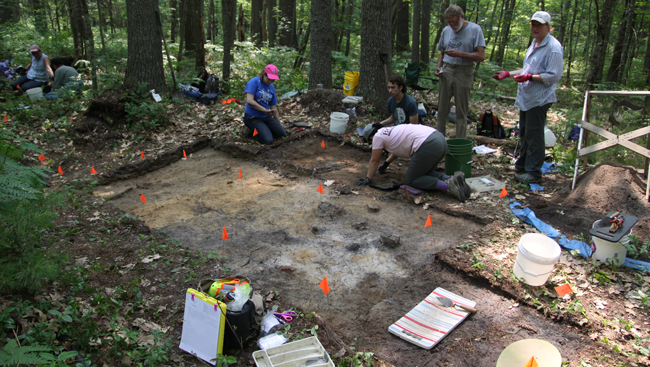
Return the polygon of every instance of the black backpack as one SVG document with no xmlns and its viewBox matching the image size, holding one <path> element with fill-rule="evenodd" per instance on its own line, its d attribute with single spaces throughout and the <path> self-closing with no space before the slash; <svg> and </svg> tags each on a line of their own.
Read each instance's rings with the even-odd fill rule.
<svg viewBox="0 0 650 367">
<path fill-rule="evenodd" d="M 204 70 L 196 76 L 200 81 L 197 83 L 193 83 L 192 86 L 197 87 L 202 94 L 212 92 L 216 93 L 219 92 L 219 79 L 215 75 L 210 73 Z"/>
<path fill-rule="evenodd" d="M 478 122 L 477 131 L 478 135 L 490 137 L 498 139 L 505 139 L 507 136 L 503 127 L 497 115 L 493 114 L 491 110 L 487 110 L 481 114 Z"/>
</svg>

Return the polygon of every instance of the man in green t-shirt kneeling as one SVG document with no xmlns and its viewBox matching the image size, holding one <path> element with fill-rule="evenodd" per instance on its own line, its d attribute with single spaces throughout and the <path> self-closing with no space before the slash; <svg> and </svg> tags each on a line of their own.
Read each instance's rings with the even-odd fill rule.
<svg viewBox="0 0 650 367">
<path fill-rule="evenodd" d="M 78 80 L 79 73 L 72 67 L 64 65 L 63 59 L 57 57 L 51 60 L 51 66 L 54 71 L 54 81 L 51 92 L 45 95 L 45 99 L 54 99 L 60 96 L 63 89 L 66 89 L 72 91 L 77 91 L 81 89 L 83 85 L 83 82 Z"/>
</svg>

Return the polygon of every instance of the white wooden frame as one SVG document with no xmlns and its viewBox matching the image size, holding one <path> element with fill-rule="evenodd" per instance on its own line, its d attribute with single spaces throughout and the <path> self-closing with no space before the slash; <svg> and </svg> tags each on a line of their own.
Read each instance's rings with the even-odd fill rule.
<svg viewBox="0 0 650 367">
<path fill-rule="evenodd" d="M 630 92 L 622 91 L 587 91 L 585 95 L 585 100 L 583 108 L 582 123 L 578 125 L 581 128 L 579 137 L 577 154 L 572 186 L 572 190 L 574 190 L 576 181 L 579 162 L 580 157 L 586 156 L 592 153 L 609 148 L 613 146 L 620 145 L 646 157 L 646 159 L 650 159 L 650 150 L 632 142 L 629 140 L 650 134 L 650 125 L 621 135 L 616 135 L 604 129 L 590 123 L 590 95 L 614 95 L 637 96 L 650 96 L 650 91 L 634 91 Z M 585 130 L 608 139 L 588 147 L 582 148 L 583 136 Z M 650 174 L 646 173 L 648 180 L 645 197 L 647 201 L 650 196 Z"/>
</svg>

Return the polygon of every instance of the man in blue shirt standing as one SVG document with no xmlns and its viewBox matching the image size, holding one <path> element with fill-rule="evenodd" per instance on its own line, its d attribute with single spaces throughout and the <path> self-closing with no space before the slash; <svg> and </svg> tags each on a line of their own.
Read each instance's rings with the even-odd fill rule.
<svg viewBox="0 0 650 367">
<path fill-rule="evenodd" d="M 525 183 L 536 183 L 541 182 L 542 175 L 541 170 L 544 160 L 545 145 L 544 130 L 548 110 L 557 99 L 555 94 L 557 83 L 561 77 L 563 69 L 563 48 L 559 41 L 550 34 L 552 30 L 550 14 L 544 11 L 537 11 L 530 20 L 530 29 L 534 38 L 525 55 L 523 68 L 515 71 L 498 71 L 492 77 L 497 80 L 503 80 L 513 75 L 515 81 L 519 83 L 515 106 L 520 109 L 519 128 L 520 126 L 521 152 L 519 158 L 515 164 L 515 180 Z"/>
<path fill-rule="evenodd" d="M 440 78 L 439 106 L 438 110 L 437 129 L 445 135 L 447 119 L 451 107 L 450 100 L 454 96 L 457 117 L 456 122 L 456 138 L 466 138 L 467 130 L 467 120 L 470 92 L 474 77 L 474 63 L 483 62 L 486 44 L 482 30 L 479 25 L 465 20 L 463 10 L 459 6 L 453 5 L 446 9 L 444 14 L 449 25 L 444 28 L 437 48 L 441 53 L 437 65 L 435 75 Z"/>
<path fill-rule="evenodd" d="M 265 68 L 260 74 L 249 81 L 245 89 L 247 103 L 245 108 L 244 123 L 253 133 L 257 131 L 256 137 L 261 144 L 271 144 L 274 138 L 283 137 L 287 135 L 285 130 L 280 123 L 280 118 L 279 113 L 276 107 L 278 103 L 275 89 L 273 83 L 277 80 L 279 80 L 278 69 L 275 65 L 269 64 Z"/>
</svg>

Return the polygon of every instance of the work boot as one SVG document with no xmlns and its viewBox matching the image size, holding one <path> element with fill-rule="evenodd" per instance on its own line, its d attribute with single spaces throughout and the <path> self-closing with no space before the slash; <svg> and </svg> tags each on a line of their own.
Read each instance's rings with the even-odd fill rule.
<svg viewBox="0 0 650 367">
<path fill-rule="evenodd" d="M 465 197 L 464 190 L 463 186 L 459 183 L 457 176 L 453 176 L 446 181 L 449 187 L 447 191 L 454 197 L 462 203 L 465 202 Z"/>
<path fill-rule="evenodd" d="M 466 199 L 470 198 L 472 193 L 471 188 L 466 182 L 464 172 L 460 171 L 455 171 L 454 173 L 454 177 L 456 177 L 459 183 L 463 189 L 463 193 L 464 193 Z"/>
<path fill-rule="evenodd" d="M 533 176 L 532 174 L 528 173 L 524 173 L 520 175 L 515 175 L 515 180 L 516 180 L 523 183 L 541 183 L 542 179 L 541 177 Z"/>
</svg>

